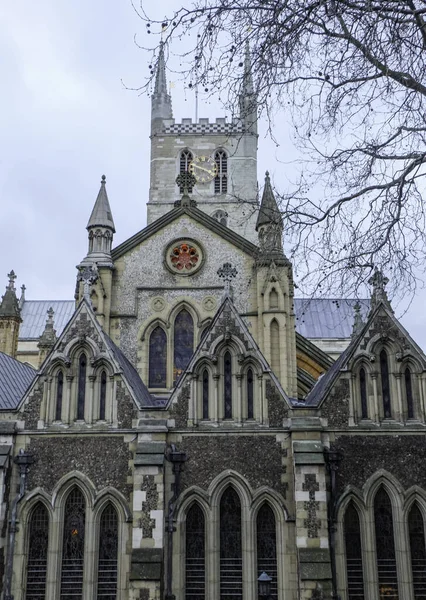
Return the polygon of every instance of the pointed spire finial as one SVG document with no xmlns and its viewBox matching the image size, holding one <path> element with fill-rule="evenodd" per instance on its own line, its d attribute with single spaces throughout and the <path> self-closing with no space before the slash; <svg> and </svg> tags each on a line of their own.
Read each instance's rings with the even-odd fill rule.
<svg viewBox="0 0 426 600">
<path fill-rule="evenodd" d="M 106 176 L 104 175 L 102 175 L 101 182 L 102 185 L 105 185 L 106 183 Z"/>
<path fill-rule="evenodd" d="M 354 306 L 354 320 L 353 324 L 351 338 L 356 337 L 361 331 L 364 325 L 361 313 L 361 305 L 358 300 L 357 300 Z"/>
<path fill-rule="evenodd" d="M 15 274 L 14 270 L 10 270 L 12 271 L 7 275 L 9 279 L 9 283 L 8 287 L 9 289 L 14 291 L 15 289 L 15 281 L 17 278 L 16 274 Z"/>
<path fill-rule="evenodd" d="M 373 311 L 378 305 L 381 301 L 388 308 L 392 311 L 391 305 L 386 292 L 385 288 L 389 280 L 378 267 L 375 266 L 374 273 L 367 282 L 372 286 L 371 305 L 371 311 Z"/>
</svg>

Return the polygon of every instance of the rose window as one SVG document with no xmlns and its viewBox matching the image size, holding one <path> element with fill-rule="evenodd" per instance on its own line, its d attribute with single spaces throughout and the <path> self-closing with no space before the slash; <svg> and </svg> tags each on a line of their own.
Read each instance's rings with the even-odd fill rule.
<svg viewBox="0 0 426 600">
<path fill-rule="evenodd" d="M 203 259 L 203 255 L 199 245 L 190 240 L 178 240 L 168 247 L 166 258 L 167 265 L 171 271 L 179 273 L 183 275 L 190 275 L 200 268 Z"/>
</svg>

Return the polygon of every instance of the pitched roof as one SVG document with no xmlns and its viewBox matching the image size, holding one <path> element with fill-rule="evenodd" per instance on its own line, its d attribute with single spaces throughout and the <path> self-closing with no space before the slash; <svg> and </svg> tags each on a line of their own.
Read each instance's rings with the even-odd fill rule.
<svg viewBox="0 0 426 600">
<path fill-rule="evenodd" d="M 101 186 L 90 217 L 86 228 L 88 229 L 92 227 L 103 227 L 108 228 L 115 232 L 115 227 L 109 202 L 106 190 L 106 178 L 104 174 L 102 177 Z"/>
<path fill-rule="evenodd" d="M 311 339 L 330 338 L 347 339 L 351 337 L 354 320 L 354 307 L 357 301 L 361 304 L 361 314 L 365 322 L 370 306 L 370 300 L 364 299 L 359 300 L 352 298 L 345 299 L 313 298 L 295 298 L 294 301 L 296 331 L 305 337 Z"/>
<path fill-rule="evenodd" d="M 37 371 L 33 368 L 5 354 L 0 352 L 0 410 L 16 409 L 25 392 L 36 377 Z"/>
<path fill-rule="evenodd" d="M 47 312 L 51 306 L 54 311 L 54 326 L 58 336 L 60 336 L 64 328 L 74 313 L 75 309 L 75 300 L 69 300 L 59 301 L 57 300 L 25 300 L 21 309 L 21 314 L 22 322 L 20 326 L 19 336 L 19 340 L 38 339 L 42 334 L 45 328 Z"/>
</svg>

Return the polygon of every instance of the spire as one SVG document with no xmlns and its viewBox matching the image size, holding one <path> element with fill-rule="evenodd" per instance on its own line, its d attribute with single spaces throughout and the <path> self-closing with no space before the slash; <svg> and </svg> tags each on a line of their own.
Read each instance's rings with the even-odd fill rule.
<svg viewBox="0 0 426 600">
<path fill-rule="evenodd" d="M 16 276 L 13 270 L 8 274 L 9 283 L 6 287 L 6 291 L 2 299 L 0 306 L 0 317 L 13 317 L 21 320 L 20 313 L 19 303 L 16 295 L 15 284 Z"/>
<path fill-rule="evenodd" d="M 241 120 L 245 125 L 246 130 L 257 135 L 257 100 L 254 91 L 250 50 L 248 39 L 246 40 L 245 49 L 244 70 L 241 87 L 241 91 L 239 100 L 240 112 L 240 116 Z"/>
<path fill-rule="evenodd" d="M 265 183 L 262 198 L 256 225 L 256 231 L 258 231 L 260 247 L 263 252 L 271 252 L 283 254 L 282 239 L 283 230 L 282 221 L 282 217 L 277 205 L 270 181 L 269 172 L 266 170 L 265 179 Z"/>
<path fill-rule="evenodd" d="M 165 61 L 164 50 L 164 42 L 161 40 L 159 48 L 159 55 L 157 63 L 154 91 L 152 98 L 151 121 L 152 128 L 154 129 L 154 122 L 158 119 L 162 121 L 172 119 L 173 117 L 171 98 L 167 91 L 167 85 Z"/>
<path fill-rule="evenodd" d="M 88 223 L 86 228 L 89 229 L 93 227 L 102 227 L 110 229 L 115 234 L 115 227 L 109 202 L 106 190 L 106 176 L 102 174 L 101 186 L 93 209 Z"/>
<path fill-rule="evenodd" d="M 393 312 L 391 305 L 386 292 L 385 288 L 389 280 L 383 273 L 381 270 L 375 267 L 374 273 L 368 282 L 372 287 L 372 292 L 370 306 L 370 313 L 377 308 L 380 303 L 383 303 L 387 308 Z"/>
</svg>

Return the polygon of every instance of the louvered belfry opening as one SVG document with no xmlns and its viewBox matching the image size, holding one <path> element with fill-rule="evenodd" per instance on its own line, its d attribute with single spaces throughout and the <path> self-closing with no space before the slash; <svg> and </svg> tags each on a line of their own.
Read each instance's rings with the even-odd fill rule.
<svg viewBox="0 0 426 600">
<path fill-rule="evenodd" d="M 60 596 L 61 600 L 81 600 L 83 596 L 84 551 L 85 537 L 85 514 L 86 510 L 84 497 L 81 491 L 77 488 L 73 488 L 68 497 L 65 505 L 64 516 L 63 548 L 62 559 L 61 588 L 61 592 Z"/>
<path fill-rule="evenodd" d="M 257 574 L 258 578 L 264 571 L 272 578 L 271 585 L 271 598 L 277 598 L 277 575 L 276 532 L 276 526 L 274 513 L 269 505 L 265 503 L 261 507 L 258 513 L 257 520 Z"/>
<path fill-rule="evenodd" d="M 390 498 L 384 489 L 380 488 L 376 495 L 374 503 L 374 511 L 376 543 L 377 566 L 379 589 L 379 597 L 394 600 L 399 598 L 398 593 L 398 587 L 396 563 L 392 509 Z"/>
<path fill-rule="evenodd" d="M 348 586 L 348 600 L 364 600 L 364 585 L 363 572 L 362 551 L 360 525 L 358 512 L 352 501 L 346 509 L 344 523 L 344 532 L 346 556 L 347 588 Z"/>
<path fill-rule="evenodd" d="M 241 505 L 238 495 L 234 489 L 230 487 L 227 488 L 222 496 L 220 504 L 220 600 L 237 600 L 242 599 L 242 546 L 241 513 Z"/>
<path fill-rule="evenodd" d="M 42 503 L 38 503 L 31 514 L 29 532 L 29 540 L 27 570 L 26 585 L 26 600 L 44 600 L 46 592 L 47 559 L 48 549 L 49 523 L 48 511 Z"/>
<path fill-rule="evenodd" d="M 186 600 L 204 600 L 205 596 L 205 520 L 203 512 L 198 504 L 194 503 L 189 510 L 186 519 L 186 550 L 185 573 L 185 596 Z"/>
<path fill-rule="evenodd" d="M 410 511 L 408 518 L 408 523 L 410 543 L 411 564 L 414 594 L 414 600 L 422 600 L 426 599 L 426 557 L 425 540 L 424 521 L 418 505 L 414 504 Z"/>
<path fill-rule="evenodd" d="M 227 192 L 227 155 L 225 151 L 221 150 L 215 153 L 215 160 L 217 168 L 217 173 L 214 182 L 214 188 L 215 194 L 223 194 Z"/>
<path fill-rule="evenodd" d="M 99 543 L 98 577 L 97 590 L 97 599 L 108 600 L 116 600 L 118 575 L 117 567 L 118 555 L 118 517 L 115 508 L 109 503 L 104 510 L 100 520 Z"/>
</svg>

